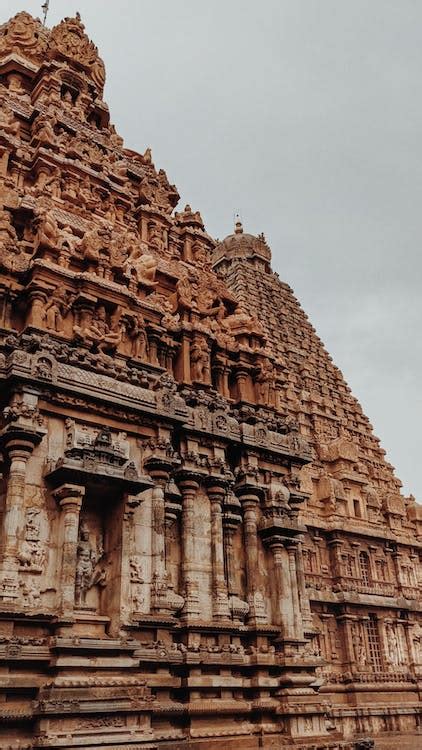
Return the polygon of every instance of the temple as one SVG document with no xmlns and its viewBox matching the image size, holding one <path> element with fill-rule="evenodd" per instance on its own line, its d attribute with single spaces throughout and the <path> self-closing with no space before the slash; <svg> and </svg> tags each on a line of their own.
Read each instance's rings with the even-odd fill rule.
<svg viewBox="0 0 422 750">
<path fill-rule="evenodd" d="M 416 750 L 422 743 L 422 608 L 421 595 L 422 510 L 413 497 L 405 498 L 369 422 L 287 285 L 271 269 L 271 251 L 264 237 L 246 234 L 238 221 L 234 233 L 218 243 L 206 232 L 199 210 L 177 209 L 179 194 L 144 144 L 142 154 L 126 149 L 103 100 L 105 68 L 78 15 L 49 29 L 23 11 L 0 27 L 0 371 L 1 386 L 0 579 L 0 748 L 18 750 L 259 750 L 389 750 Z"/>
</svg>

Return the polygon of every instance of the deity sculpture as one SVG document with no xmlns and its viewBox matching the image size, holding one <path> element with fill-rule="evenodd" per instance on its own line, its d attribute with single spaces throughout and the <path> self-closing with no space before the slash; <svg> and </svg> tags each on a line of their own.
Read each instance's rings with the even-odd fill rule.
<svg viewBox="0 0 422 750">
<path fill-rule="evenodd" d="M 19 134 L 20 127 L 18 122 L 16 120 L 13 111 L 10 106 L 7 105 L 3 102 L 1 102 L 0 113 L 0 130 L 15 137 Z"/>
<path fill-rule="evenodd" d="M 274 368 L 272 364 L 268 359 L 264 359 L 259 366 L 259 371 L 255 381 L 256 383 L 257 399 L 258 403 L 265 405 L 270 405 L 272 398 L 272 394 L 275 376 Z"/>
<path fill-rule="evenodd" d="M 160 254 L 166 249 L 167 245 L 167 234 L 166 230 L 155 223 L 151 223 L 149 229 L 149 245 Z"/>
<path fill-rule="evenodd" d="M 37 237 L 37 246 L 52 249 L 57 249 L 59 238 L 59 228 L 56 219 L 51 211 L 46 211 L 37 215 L 34 224 L 38 230 Z"/>
<path fill-rule="evenodd" d="M 88 591 L 94 584 L 105 585 L 105 571 L 97 569 L 97 565 L 104 553 L 100 543 L 96 552 L 90 542 L 89 529 L 83 521 L 80 527 L 78 544 L 77 549 L 77 559 L 75 581 L 75 606 L 80 607 L 86 606 L 86 597 Z"/>
<path fill-rule="evenodd" d="M 262 334 L 263 330 L 262 326 L 258 320 L 249 314 L 244 303 L 240 302 L 236 307 L 235 312 L 225 318 L 222 322 L 222 327 L 227 330 L 235 334 L 238 331 L 244 331 Z"/>
<path fill-rule="evenodd" d="M 44 308 L 45 323 L 48 330 L 58 332 L 62 332 L 64 319 L 70 310 L 75 299 L 75 295 L 70 294 L 67 290 L 63 290 L 61 287 L 57 286 L 51 294 Z"/>
<path fill-rule="evenodd" d="M 40 194 L 45 194 L 49 195 L 53 198 L 61 198 L 61 188 L 60 171 L 58 167 L 55 167 L 51 173 L 45 178 L 43 182 L 41 180 L 41 185 L 39 189 Z"/>
<path fill-rule="evenodd" d="M 208 383 L 210 380 L 210 371 L 209 350 L 206 341 L 203 339 L 198 339 L 193 342 L 190 349 L 191 369 L 191 374 L 192 380 Z"/>
<path fill-rule="evenodd" d="M 157 266 L 158 264 L 156 258 L 144 251 L 148 249 L 145 243 L 133 241 L 128 248 L 128 255 L 125 266 L 125 270 L 128 275 L 134 272 L 138 281 L 143 282 L 154 283 Z"/>
<path fill-rule="evenodd" d="M 56 125 L 57 121 L 54 115 L 50 113 L 47 117 L 47 115 L 39 114 L 32 125 L 32 138 L 38 140 L 43 146 L 48 147 L 54 146 L 57 142 L 57 138 L 54 131 L 54 126 Z"/>
<path fill-rule="evenodd" d="M 367 661 L 365 643 L 362 634 L 359 630 L 355 629 L 352 638 L 355 655 L 355 659 L 359 667 L 364 667 Z"/>
<path fill-rule="evenodd" d="M 94 347 L 98 353 L 104 354 L 114 352 L 122 340 L 122 331 L 120 323 L 121 312 L 119 308 L 115 311 L 110 326 L 107 322 L 107 315 L 104 305 L 99 305 L 96 310 L 91 322 L 83 327 L 76 325 L 72 328 L 77 339 L 81 339 L 84 344 Z"/>
<path fill-rule="evenodd" d="M 128 332 L 129 337 L 131 341 L 131 356 L 136 359 L 145 360 L 148 354 L 148 340 L 145 328 L 145 322 L 141 313 L 138 313 L 132 317 L 130 326 Z"/>
</svg>

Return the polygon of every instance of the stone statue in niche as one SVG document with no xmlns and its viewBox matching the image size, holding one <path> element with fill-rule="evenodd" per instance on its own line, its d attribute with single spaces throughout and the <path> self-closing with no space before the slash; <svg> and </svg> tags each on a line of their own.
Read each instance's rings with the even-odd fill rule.
<svg viewBox="0 0 422 750">
<path fill-rule="evenodd" d="M 41 173 L 38 178 L 35 188 L 36 195 L 48 195 L 54 198 L 61 198 L 61 186 L 60 171 L 58 167 L 54 167 L 53 171 L 49 174 Z"/>
<path fill-rule="evenodd" d="M 400 662 L 399 645 L 397 635 L 395 629 L 391 624 L 386 624 L 386 636 L 387 654 L 387 658 L 390 664 L 394 666 L 398 666 Z"/>
<path fill-rule="evenodd" d="M 77 549 L 77 558 L 75 582 L 75 607 L 86 607 L 86 598 L 88 591 L 92 586 L 97 585 L 104 587 L 106 584 L 106 575 L 105 570 L 97 567 L 104 554 L 103 545 L 100 539 L 96 551 L 90 541 L 90 537 L 89 530 L 86 524 L 82 521 L 79 532 L 79 539 Z"/>
<path fill-rule="evenodd" d="M 366 665 L 367 661 L 366 651 L 364 639 L 361 631 L 358 625 L 354 629 L 352 639 L 355 658 L 356 662 L 360 668 L 364 667 Z"/>
<path fill-rule="evenodd" d="M 54 115 L 50 113 L 47 117 L 47 115 L 39 114 L 32 124 L 32 140 L 36 139 L 41 144 L 46 147 L 50 148 L 57 143 L 57 138 L 54 131 L 54 126 L 56 125 L 57 121 Z"/>
<path fill-rule="evenodd" d="M 160 254 L 166 250 L 168 242 L 167 235 L 167 230 L 159 225 L 155 223 L 150 223 L 149 228 L 149 245 Z"/>
<path fill-rule="evenodd" d="M 35 222 L 35 226 L 38 231 L 37 236 L 37 245 L 43 247 L 50 249 L 55 249 L 58 247 L 59 237 L 59 227 L 51 211 L 45 211 L 37 216 Z"/>
<path fill-rule="evenodd" d="M 148 245 L 137 240 L 134 234 L 132 240 L 128 247 L 128 256 L 125 265 L 125 272 L 128 276 L 134 273 L 138 282 L 143 282 L 154 283 L 157 266 L 157 261 L 152 255 L 148 253 Z"/>
<path fill-rule="evenodd" d="M 270 405 L 273 400 L 273 389 L 275 378 L 275 372 L 272 364 L 267 358 L 261 362 L 256 380 L 256 394 L 258 403 L 265 405 Z"/>
<path fill-rule="evenodd" d="M 107 314 L 104 306 L 100 304 L 97 308 L 90 323 L 84 327 L 76 325 L 72 328 L 77 339 L 81 340 L 84 344 L 94 348 L 98 353 L 105 354 L 111 353 L 115 351 L 122 340 L 122 330 L 120 322 L 121 313 L 121 309 L 117 308 L 111 319 L 111 324 L 107 323 Z"/>
<path fill-rule="evenodd" d="M 191 369 L 191 376 L 192 380 L 206 383 L 210 383 L 210 358 L 208 346 L 205 339 L 196 339 L 192 344 L 190 349 Z"/>
<path fill-rule="evenodd" d="M 65 318 L 71 309 L 76 296 L 58 286 L 57 286 L 51 294 L 47 303 L 44 308 L 45 322 L 47 329 L 52 331 L 59 332 L 63 332 L 63 323 Z"/>
<path fill-rule="evenodd" d="M 10 213 L 0 205 L 0 265 L 11 271 L 15 271 L 26 270 L 29 264 L 30 256 L 22 252 L 18 244 L 18 238 L 14 227 L 12 221 Z"/>
<path fill-rule="evenodd" d="M 40 606 L 41 602 L 41 593 L 39 589 L 33 582 L 29 580 L 25 580 L 20 583 L 23 604 L 25 608 L 33 609 Z"/>
<path fill-rule="evenodd" d="M 19 135 L 19 122 L 16 121 L 13 111 L 10 106 L 6 105 L 2 100 L 0 111 L 0 130 L 15 137 Z"/>
<path fill-rule="evenodd" d="M 263 327 L 259 321 L 248 313 L 246 306 L 242 301 L 237 306 L 235 312 L 225 318 L 222 322 L 222 328 L 235 335 L 239 332 L 244 332 L 244 331 L 261 335 L 263 334 Z"/>
<path fill-rule="evenodd" d="M 131 356 L 135 359 L 139 359 L 142 361 L 146 360 L 148 356 L 148 340 L 145 328 L 145 322 L 141 313 L 138 313 L 132 317 L 127 331 L 131 344 Z"/>
<path fill-rule="evenodd" d="M 209 254 L 206 247 L 200 242 L 197 239 L 193 244 L 192 249 L 192 253 L 195 264 L 202 267 L 210 263 Z"/>
<path fill-rule="evenodd" d="M 130 569 L 130 579 L 131 583 L 144 583 L 144 574 L 142 565 L 142 561 L 139 555 L 135 555 L 130 557 L 129 563 Z"/>
<path fill-rule="evenodd" d="M 105 227 L 100 228 L 95 228 L 88 230 L 85 234 L 79 247 L 79 249 L 83 256 L 83 258 L 89 261 L 98 262 L 102 255 L 105 259 L 109 254 L 108 247 L 111 239 L 109 230 Z"/>
<path fill-rule="evenodd" d="M 145 597 L 143 593 L 141 585 L 137 585 L 132 587 L 133 588 L 132 597 L 133 607 L 134 611 L 139 612 L 143 611 L 145 604 Z"/>
<path fill-rule="evenodd" d="M 191 282 L 187 274 L 184 274 L 178 281 L 176 285 L 176 291 L 174 296 L 172 312 L 177 312 L 179 308 L 190 310 L 194 306 L 197 295 L 195 292 L 195 284 Z"/>
</svg>

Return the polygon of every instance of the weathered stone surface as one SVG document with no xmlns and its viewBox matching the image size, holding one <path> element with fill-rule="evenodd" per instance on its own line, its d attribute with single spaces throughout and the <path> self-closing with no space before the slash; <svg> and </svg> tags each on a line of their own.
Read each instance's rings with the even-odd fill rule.
<svg viewBox="0 0 422 750">
<path fill-rule="evenodd" d="M 303 750 L 351 750 L 390 747 L 399 733 L 402 747 L 417 748 L 421 720 L 422 650 L 421 575 L 422 511 L 412 498 L 405 498 L 369 423 L 287 285 L 270 270 L 271 252 L 263 236 L 246 235 L 238 222 L 234 234 L 217 244 L 206 232 L 200 213 L 189 207 L 174 213 L 179 196 L 163 169 L 156 170 L 149 147 L 142 155 L 125 149 L 103 101 L 104 66 L 78 15 L 49 30 L 22 12 L 0 28 L 0 373 L 3 411 L 0 432 L 3 474 L 0 491 L 0 746 L 18 748 L 215 749 L 296 748 Z"/>
</svg>

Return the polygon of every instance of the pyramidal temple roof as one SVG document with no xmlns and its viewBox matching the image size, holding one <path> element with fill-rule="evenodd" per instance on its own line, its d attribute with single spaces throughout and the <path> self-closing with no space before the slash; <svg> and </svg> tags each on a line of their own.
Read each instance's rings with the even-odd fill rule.
<svg viewBox="0 0 422 750">
<path fill-rule="evenodd" d="M 264 236 L 245 233 L 239 220 L 233 233 L 217 244 L 206 231 L 200 213 L 187 205 L 183 211 L 174 211 L 180 196 L 163 169 L 156 170 L 149 147 L 142 155 L 126 148 L 111 122 L 107 105 L 102 98 L 106 70 L 96 47 L 87 36 L 80 17 L 66 18 L 50 31 L 24 11 L 0 26 L 0 97 L 3 107 L 1 130 L 12 146 L 8 173 L 3 179 L 3 233 L 6 238 L 0 256 L 2 267 L 14 274 L 26 274 L 44 262 L 72 274 L 87 274 L 115 291 L 115 307 L 108 299 L 98 303 L 110 330 L 120 316 L 128 338 L 137 318 L 148 310 L 157 325 L 165 324 L 168 335 L 180 335 L 194 315 L 198 341 L 197 360 L 226 350 L 235 361 L 244 356 L 247 360 L 247 384 L 243 393 L 230 376 L 223 389 L 223 397 L 247 403 L 250 410 L 263 407 L 295 422 L 312 449 L 313 463 L 302 472 L 302 481 L 310 491 L 309 505 L 315 504 L 328 518 L 336 504 L 335 495 L 344 496 L 358 490 L 363 499 L 366 517 L 379 524 L 393 502 L 405 516 L 405 503 L 399 492 L 400 485 L 369 422 L 287 284 L 271 271 L 271 252 Z M 171 356 L 174 376 L 180 382 L 202 377 L 217 388 L 217 366 L 187 365 L 174 350 Z M 27 175 L 16 181 L 13 170 L 23 158 Z M 75 322 L 72 335 L 83 337 Z M 126 303 L 132 305 L 131 314 L 122 312 Z M 109 351 L 113 351 L 111 332 Z"/>
</svg>

